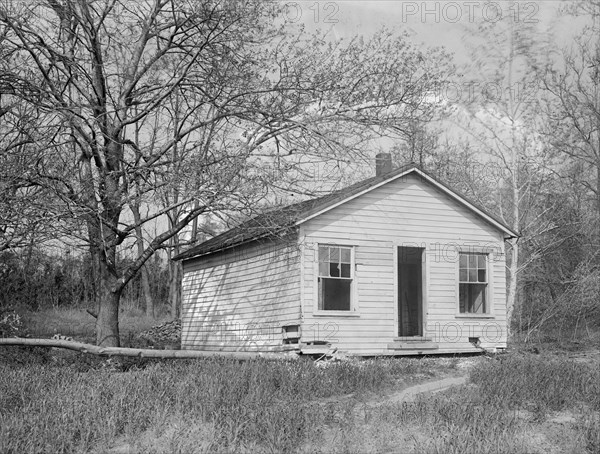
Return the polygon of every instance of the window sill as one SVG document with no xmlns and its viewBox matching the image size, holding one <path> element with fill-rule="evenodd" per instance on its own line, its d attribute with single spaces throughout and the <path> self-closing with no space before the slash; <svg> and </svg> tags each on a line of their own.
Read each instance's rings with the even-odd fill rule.
<svg viewBox="0 0 600 454">
<path fill-rule="evenodd" d="M 318 310 L 313 312 L 313 316 L 318 317 L 360 317 L 360 313 L 355 311 L 334 311 Z"/>
<path fill-rule="evenodd" d="M 460 319 L 496 319 L 495 315 L 491 314 L 474 314 L 460 313 L 455 315 L 455 318 Z"/>
</svg>

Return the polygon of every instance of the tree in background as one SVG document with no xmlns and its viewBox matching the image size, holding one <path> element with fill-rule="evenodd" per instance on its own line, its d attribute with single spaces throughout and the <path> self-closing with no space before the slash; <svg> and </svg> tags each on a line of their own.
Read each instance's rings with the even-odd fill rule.
<svg viewBox="0 0 600 454">
<path fill-rule="evenodd" d="M 4 36 L 5 63 L 0 73 L 0 89 L 41 114 L 36 127 L 43 127 L 50 146 L 34 148 L 39 157 L 33 165 L 35 186 L 53 192 L 52 216 L 77 223 L 63 233 L 86 240 L 92 260 L 97 292 L 96 336 L 98 345 L 119 346 L 119 302 L 125 286 L 142 268 L 150 257 L 200 215 L 246 209 L 269 193 L 261 170 L 265 163 L 308 152 L 323 161 L 337 161 L 364 154 L 366 144 L 378 136 L 395 137 L 406 124 L 431 107 L 423 103 L 423 93 L 446 76 L 445 55 L 434 53 L 426 55 L 410 46 L 405 39 L 384 31 L 367 41 L 329 42 L 322 35 L 308 36 L 283 22 L 277 4 L 259 1 L 92 0 L 49 0 L 4 4 L 0 8 L 0 36 Z M 118 267 L 117 256 L 141 228 L 147 233 L 157 230 L 138 249 L 135 260 Z M 161 205 L 155 202 L 168 187 L 180 194 Z M 182 211 L 168 223 L 160 220 L 180 207 Z M 175 163 L 183 170 L 176 176 L 169 173 Z M 141 208 L 136 216 L 131 211 L 131 206 Z M 186 154 L 179 153 L 185 143 Z"/>
<path fill-rule="evenodd" d="M 536 240 L 537 262 L 527 272 L 527 291 L 543 295 L 549 294 L 542 302 L 532 297 L 528 298 L 529 308 L 525 318 L 529 331 L 550 326 L 556 333 L 563 329 L 576 329 L 590 322 L 600 322 L 600 213 L 600 1 L 575 2 L 564 9 L 565 16 L 586 18 L 587 22 L 582 31 L 576 36 L 572 46 L 554 51 L 553 60 L 549 62 L 541 79 L 545 104 L 543 110 L 544 126 L 542 130 L 548 150 L 547 171 L 552 173 L 553 181 L 542 190 L 543 197 L 539 199 L 540 209 L 545 208 L 544 219 L 548 226 L 547 233 Z"/>
<path fill-rule="evenodd" d="M 589 15 L 591 22 L 576 39 L 573 48 L 562 50 L 560 64 L 549 65 L 543 83 L 549 95 L 546 111 L 548 118 L 547 136 L 553 149 L 567 160 L 564 177 L 569 178 L 573 186 L 582 186 L 584 191 L 588 193 L 593 201 L 596 221 L 600 218 L 600 2 L 576 3 L 573 13 Z M 568 172 L 571 167 L 575 172 Z"/>
<path fill-rule="evenodd" d="M 508 282 L 507 289 L 507 316 L 510 321 L 513 314 L 520 311 L 519 278 L 529 258 L 522 254 L 532 236 L 540 235 L 538 213 L 531 209 L 537 188 L 543 187 L 545 175 L 540 170 L 544 161 L 542 142 L 537 132 L 538 128 L 537 68 L 541 65 L 540 56 L 544 54 L 544 43 L 540 41 L 533 24 L 517 21 L 511 12 L 515 11 L 513 1 L 505 5 L 501 21 L 481 21 L 475 30 L 468 34 L 468 45 L 471 49 L 472 63 L 464 69 L 465 76 L 458 83 L 464 90 L 462 108 L 455 109 L 457 122 L 469 136 L 469 143 L 478 153 L 478 165 L 482 179 L 487 179 L 486 186 L 493 188 L 494 200 L 489 198 L 483 199 L 484 204 L 499 214 L 505 222 L 522 235 L 521 239 L 510 239 L 507 251 Z"/>
<path fill-rule="evenodd" d="M 52 215 L 45 206 L 52 197 L 48 190 L 35 184 L 35 165 L 39 157 L 39 150 L 48 144 L 44 129 L 39 124 L 39 111 L 34 107 L 22 105 L 16 97 L 0 93 L 0 252 L 11 249 L 30 247 L 49 238 L 52 233 Z M 3 64 L 3 58 L 0 54 L 0 68 Z M 0 53 L 2 44 L 0 37 Z"/>
<path fill-rule="evenodd" d="M 597 190 L 598 160 L 598 61 L 599 11 L 597 2 L 586 3 L 578 2 L 568 12 L 586 16 L 591 22 L 576 40 L 574 48 L 552 53 L 540 40 L 536 29 L 514 19 L 510 3 L 501 21 L 481 24 L 476 33 L 469 35 L 469 42 L 474 48 L 474 64 L 464 71 L 469 77 L 462 80 L 463 95 L 468 87 L 468 114 L 461 124 L 469 135 L 461 148 L 452 137 L 446 173 L 451 172 L 451 160 L 464 168 L 456 173 L 457 186 L 483 205 L 501 213 L 506 222 L 523 235 L 507 249 L 509 271 L 508 292 L 509 308 L 513 305 L 512 326 L 531 334 L 543 328 L 555 333 L 565 330 L 576 330 L 590 321 L 597 324 L 600 316 L 598 305 L 600 277 L 597 266 L 599 243 Z M 465 112 L 457 107 L 457 113 Z"/>
</svg>

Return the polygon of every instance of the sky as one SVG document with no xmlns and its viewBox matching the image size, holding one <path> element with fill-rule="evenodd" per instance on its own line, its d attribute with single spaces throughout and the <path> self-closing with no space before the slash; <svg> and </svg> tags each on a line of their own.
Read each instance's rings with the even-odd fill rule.
<svg viewBox="0 0 600 454">
<path fill-rule="evenodd" d="M 508 4 L 506 0 L 495 2 L 470 0 L 458 1 L 383 1 L 379 0 L 369 1 L 347 0 L 325 1 L 306 0 L 286 1 L 286 19 L 291 22 L 302 22 L 309 31 L 317 30 L 328 31 L 335 37 L 348 39 L 357 34 L 367 36 L 373 33 L 382 26 L 409 34 L 415 43 L 427 46 L 443 46 L 455 55 L 456 62 L 460 64 L 469 59 L 463 40 L 469 29 L 482 21 L 495 22 L 508 13 L 515 23 L 532 24 L 542 36 L 546 36 L 559 46 L 568 44 L 578 26 L 573 22 L 573 18 L 559 17 L 558 12 L 560 7 L 565 5 L 564 1 L 551 0 L 543 1 L 515 1 L 509 11 L 502 12 L 500 6 Z"/>
<path fill-rule="evenodd" d="M 331 38 L 348 40 L 358 34 L 367 38 L 383 26 L 392 31 L 409 34 L 409 40 L 422 48 L 443 46 L 452 55 L 458 74 L 453 81 L 458 90 L 442 93 L 441 99 L 446 106 L 451 105 L 457 115 L 465 110 L 463 102 L 487 96 L 483 86 L 492 85 L 497 93 L 506 93 L 509 88 L 486 82 L 490 74 L 478 74 L 482 81 L 472 94 L 466 92 L 473 69 L 468 67 L 471 62 L 471 47 L 476 47 L 481 55 L 486 55 L 486 49 L 494 44 L 490 35 L 478 35 L 474 37 L 473 33 L 480 24 L 493 23 L 503 19 L 504 26 L 513 22 L 515 27 L 535 34 L 538 44 L 536 50 L 544 63 L 546 57 L 555 63 L 560 61 L 560 51 L 573 45 L 573 37 L 580 33 L 586 19 L 561 13 L 571 2 L 555 0 L 539 1 L 497 1 L 467 0 L 451 1 L 447 0 L 411 1 L 375 0 L 369 1 L 347 0 L 280 0 L 285 7 L 285 20 L 292 24 L 302 24 L 308 32 L 320 31 L 329 33 Z M 443 131 L 440 141 L 464 136 L 464 130 L 452 121 L 441 120 L 444 124 L 438 125 Z M 381 138 L 376 144 L 386 151 L 391 145 Z M 524 97 L 536 92 L 530 87 L 526 87 L 526 91 L 518 91 Z M 525 90 L 520 84 L 510 90 Z M 500 40 L 499 48 L 505 44 Z M 482 113 L 489 114 L 483 107 Z"/>
<path fill-rule="evenodd" d="M 440 97 L 445 102 L 462 109 L 463 102 L 487 97 L 489 93 L 523 92 L 523 88 L 517 84 L 511 88 L 497 85 L 490 79 L 495 68 L 484 63 L 479 73 L 476 88 L 472 84 L 474 73 L 472 62 L 473 48 L 477 51 L 479 58 L 486 55 L 486 48 L 493 48 L 504 54 L 508 55 L 508 39 L 494 43 L 491 36 L 474 33 L 478 26 L 503 20 L 502 27 L 513 24 L 516 29 L 525 30 L 535 36 L 535 49 L 542 65 L 550 61 L 562 66 L 562 51 L 573 45 L 575 36 L 579 34 L 588 18 L 561 13 L 571 2 L 561 0 L 517 1 L 500 0 L 496 1 L 470 0 L 451 1 L 445 0 L 412 1 L 376 0 L 369 1 L 341 0 L 330 1 L 325 0 L 283 0 L 285 19 L 290 23 L 303 25 L 308 32 L 320 31 L 329 33 L 332 39 L 348 40 L 357 35 L 368 37 L 384 26 L 393 32 L 408 34 L 409 40 L 422 49 L 434 47 L 444 47 L 452 56 L 457 71 L 452 83 Z M 527 71 L 526 66 L 519 72 L 519 55 L 514 66 L 516 73 Z M 506 34 L 499 33 L 496 39 L 506 38 Z"/>
</svg>

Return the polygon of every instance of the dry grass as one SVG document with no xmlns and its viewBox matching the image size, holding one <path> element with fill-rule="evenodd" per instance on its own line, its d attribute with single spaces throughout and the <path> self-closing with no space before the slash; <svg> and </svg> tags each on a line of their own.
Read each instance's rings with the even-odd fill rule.
<svg viewBox="0 0 600 454">
<path fill-rule="evenodd" d="M 321 405 L 320 401 L 337 395 L 374 393 L 380 392 L 409 370 L 425 375 L 433 375 L 433 360 L 422 360 L 337 363 L 325 368 L 316 367 L 312 361 L 269 362 L 263 361 L 249 361 L 241 362 L 216 358 L 202 361 L 155 362 L 140 369 L 121 373 L 90 369 L 84 374 L 71 367 L 57 366 L 51 362 L 28 366 L 9 364 L 0 365 L 0 372 L 4 379 L 0 387 L 0 452 L 88 452 L 122 443 L 131 443 L 138 452 L 146 452 L 147 447 L 139 445 L 150 439 L 161 439 L 157 446 L 167 445 L 164 452 L 173 452 L 175 440 L 183 448 L 201 440 L 207 450 L 233 450 L 237 452 L 292 452 L 321 431 L 339 409 L 337 404 Z"/>
<path fill-rule="evenodd" d="M 432 377 L 453 372 L 453 362 L 428 359 L 373 360 L 332 364 L 322 369 L 309 361 L 270 362 L 215 359 L 194 361 L 156 362 L 122 372 L 89 369 L 83 373 L 72 367 L 58 366 L 50 361 L 26 365 L 10 363 L 0 365 L 0 452 L 139 452 L 273 452 L 338 453 L 361 452 L 444 453 L 598 452 L 600 427 L 598 385 L 600 378 L 597 365 L 521 356 L 502 360 L 483 358 L 472 368 L 472 384 L 417 400 L 373 407 L 363 404 L 375 395 L 379 401 L 388 388 L 413 377 Z"/>
<path fill-rule="evenodd" d="M 600 453 L 600 371 L 596 358 L 589 362 L 575 361 L 556 354 L 542 355 L 515 353 L 494 358 L 482 357 L 471 360 L 470 384 L 410 402 L 367 406 L 372 399 L 381 402 L 390 391 L 430 379 L 459 373 L 459 359 L 407 358 L 338 362 L 321 367 L 308 360 L 277 362 L 214 359 L 190 361 L 132 361 L 120 364 L 118 371 L 105 368 L 107 362 L 74 353 L 62 357 L 46 350 L 21 348 L 4 355 L 0 365 L 0 453 L 74 452 L 106 453 L 279 452 L 322 453 L 386 452 L 409 453 Z M 89 316 L 84 311 L 65 311 L 28 315 L 29 329 L 37 335 L 58 333 L 78 337 L 89 336 Z M 156 322 L 131 312 L 123 318 L 126 333 L 145 329 Z"/>
<path fill-rule="evenodd" d="M 326 425 L 323 437 L 308 443 L 306 452 L 357 453 L 376 452 L 419 453 L 496 453 L 500 454 L 513 453 L 569 453 L 594 454 L 600 452 L 600 370 L 597 362 L 585 363 L 552 356 L 521 355 L 513 357 L 507 356 L 500 359 L 483 358 L 476 362 L 470 374 L 471 384 L 431 396 L 423 396 L 414 402 L 406 402 L 374 407 L 359 406 L 351 417 L 349 412 L 335 424 Z"/>
<path fill-rule="evenodd" d="M 25 312 L 21 314 L 28 331 L 33 337 L 49 338 L 56 334 L 72 337 L 79 341 L 94 343 L 95 319 L 83 309 L 71 308 L 57 308 L 34 312 Z M 139 309 L 122 310 L 120 317 L 121 341 L 124 346 L 128 346 L 135 334 L 148 329 L 153 326 L 171 320 L 167 315 L 161 315 L 157 318 L 153 318 L 146 315 Z"/>
</svg>

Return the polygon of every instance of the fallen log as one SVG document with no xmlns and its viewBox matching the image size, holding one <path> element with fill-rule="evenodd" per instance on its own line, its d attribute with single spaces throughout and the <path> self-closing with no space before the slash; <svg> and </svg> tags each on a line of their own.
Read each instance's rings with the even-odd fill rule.
<svg viewBox="0 0 600 454">
<path fill-rule="evenodd" d="M 89 344 L 65 340 L 45 339 L 17 338 L 0 338 L 0 346 L 26 346 L 56 348 L 61 348 L 73 350 L 88 354 L 103 356 L 119 356 L 149 358 L 167 358 L 186 359 L 216 357 L 221 357 L 244 360 L 257 359 L 273 360 L 292 359 L 297 358 L 296 350 L 291 349 L 269 352 L 212 352 L 192 350 L 161 350 L 115 347 L 105 347 Z"/>
</svg>

